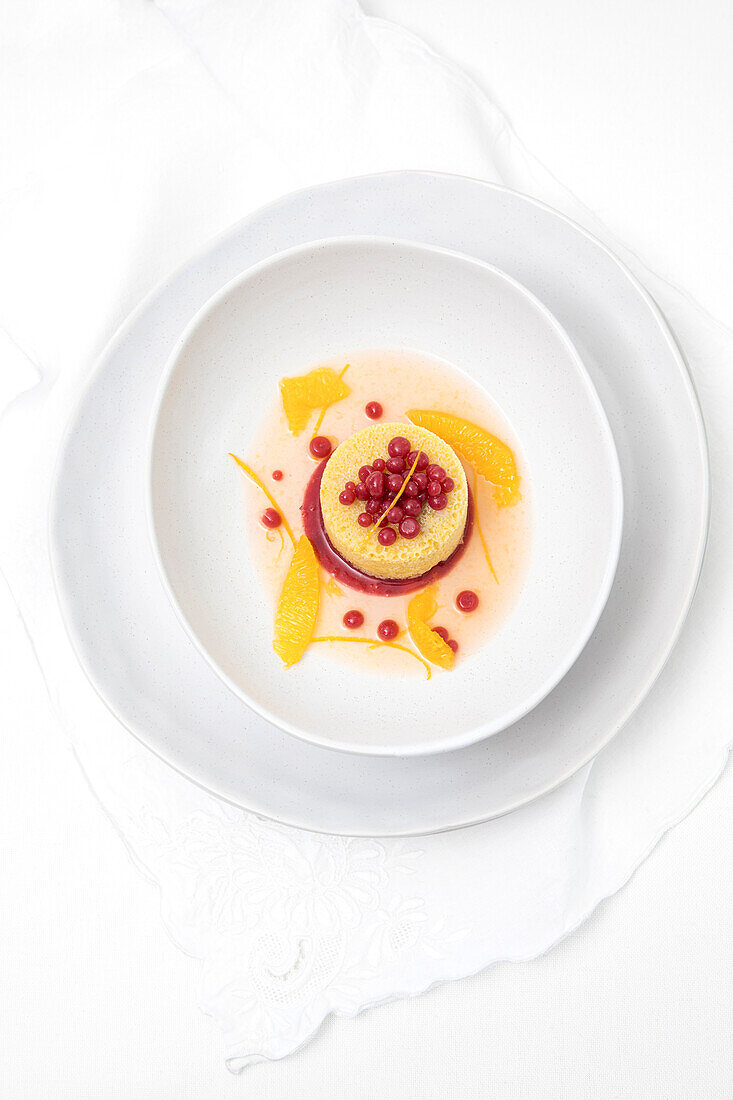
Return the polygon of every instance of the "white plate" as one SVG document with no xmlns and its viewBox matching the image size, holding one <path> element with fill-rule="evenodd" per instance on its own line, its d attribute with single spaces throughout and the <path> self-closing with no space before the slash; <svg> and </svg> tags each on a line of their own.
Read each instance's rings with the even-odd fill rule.
<svg viewBox="0 0 733 1100">
<path fill-rule="evenodd" d="M 60 456 L 50 515 L 52 554 L 61 608 L 79 658 L 100 695 L 128 728 L 173 766 L 226 799 L 275 819 L 308 828 L 351 835 L 401 835 L 453 828 L 499 816 L 552 789 L 594 756 L 616 733 L 648 692 L 671 650 L 692 599 L 702 561 L 708 520 L 708 466 L 702 419 L 683 359 L 658 309 L 633 277 L 604 246 L 549 207 L 503 188 L 454 176 L 409 172 L 345 180 L 287 196 L 230 229 L 146 299 L 108 347 L 73 418 Z M 575 343 L 601 397 L 614 433 L 624 484 L 624 533 L 615 584 L 595 631 L 576 663 L 549 697 L 512 728 L 469 748 L 423 757 L 385 758 L 333 752 L 296 740 L 248 710 L 201 658 L 172 610 L 154 564 L 146 526 L 145 471 L 149 417 L 164 364 L 190 318 L 215 291 L 251 264 L 290 246 L 331 235 L 353 234 L 415 239 L 477 255 L 513 275 L 552 310 Z"/>
<path fill-rule="evenodd" d="M 460 748 L 507 727 L 544 699 L 577 658 L 596 624 L 609 593 L 618 558 L 622 524 L 622 489 L 617 457 L 606 415 L 576 351 L 551 314 L 516 281 L 477 259 L 427 246 L 378 238 L 347 238 L 299 246 L 258 264 L 218 292 L 189 325 L 163 376 L 151 448 L 151 530 L 169 595 L 196 646 L 238 696 L 279 727 L 316 744 L 356 752 L 403 755 Z M 240 479 L 227 452 L 249 453 L 281 379 L 349 348 L 381 346 L 426 352 L 466 372 L 497 403 L 521 449 L 525 495 L 531 497 L 532 537 L 530 565 L 521 595 L 507 622 L 476 654 L 458 662 L 451 674 L 403 679 L 382 678 L 377 691 L 367 670 L 343 667 L 336 678 L 327 656 L 315 646 L 297 665 L 285 670 L 272 649 L 271 609 L 243 544 Z"/>
</svg>

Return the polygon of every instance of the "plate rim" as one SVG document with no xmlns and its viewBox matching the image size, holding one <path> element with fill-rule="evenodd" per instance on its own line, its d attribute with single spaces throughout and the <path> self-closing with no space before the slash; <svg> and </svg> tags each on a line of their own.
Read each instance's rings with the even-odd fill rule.
<svg viewBox="0 0 733 1100">
<path fill-rule="evenodd" d="M 364 756 L 423 756 L 459 750 L 504 731 L 527 715 L 547 697 L 575 664 L 596 628 L 610 595 L 619 562 L 624 527 L 624 495 L 622 475 L 614 436 L 607 414 L 591 376 L 571 337 L 549 307 L 517 279 L 493 264 L 458 250 L 397 237 L 371 234 L 355 234 L 315 239 L 275 252 L 238 273 L 225 283 L 204 302 L 186 324 L 166 361 L 156 388 L 149 416 L 145 462 L 145 509 L 148 539 L 155 564 L 169 602 L 192 644 L 230 691 L 243 703 L 273 725 L 300 740 L 329 750 Z M 396 246 L 418 254 L 436 254 L 488 272 L 513 288 L 543 319 L 558 336 L 587 395 L 598 422 L 602 445 L 611 469 L 612 485 L 610 500 L 613 524 L 605 554 L 602 579 L 593 602 L 572 644 L 542 685 L 524 701 L 493 722 L 462 735 L 442 738 L 429 745 L 359 745 L 307 735 L 294 725 L 249 697 L 223 669 L 201 641 L 173 589 L 164 561 L 156 529 L 153 495 L 153 455 L 160 412 L 178 361 L 199 327 L 234 290 L 261 273 L 316 249 L 354 245 Z"/>
<path fill-rule="evenodd" d="M 150 752 L 199 788 L 233 806 L 276 822 L 317 834 L 356 837 L 418 837 L 467 828 L 500 818 L 554 791 L 596 757 L 624 727 L 652 689 L 672 653 L 692 604 L 704 562 L 710 523 L 710 460 L 706 429 L 693 378 L 669 324 L 649 291 L 612 249 L 585 227 L 549 204 L 515 188 L 461 174 L 414 169 L 403 169 L 352 176 L 307 186 L 282 194 L 244 215 L 207 240 L 184 261 L 148 291 L 112 335 L 96 359 L 71 407 L 60 439 L 50 481 L 47 515 L 47 536 L 53 584 L 67 637 L 85 676 L 111 715 Z M 75 634 L 61 583 L 54 527 L 55 508 L 63 463 L 88 392 L 100 374 L 113 349 L 127 337 L 142 314 L 163 290 L 249 222 L 275 209 L 286 199 L 294 200 L 347 185 L 408 178 L 453 180 L 476 185 L 482 189 L 513 195 L 566 224 L 600 250 L 614 264 L 642 300 L 674 360 L 696 422 L 702 480 L 702 505 L 695 558 L 679 613 L 654 667 L 600 743 L 556 777 L 524 797 L 518 797 L 494 811 L 435 827 L 371 829 L 329 829 L 285 815 L 275 815 L 243 803 L 190 774 L 150 741 L 134 722 L 123 717 L 108 700 L 82 654 L 81 640 Z"/>
</svg>

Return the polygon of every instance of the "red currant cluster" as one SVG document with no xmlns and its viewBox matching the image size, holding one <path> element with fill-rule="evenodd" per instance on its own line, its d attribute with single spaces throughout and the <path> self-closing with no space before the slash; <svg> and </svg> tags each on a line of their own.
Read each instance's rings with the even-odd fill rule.
<svg viewBox="0 0 733 1100">
<path fill-rule="evenodd" d="M 439 464 L 430 464 L 426 453 L 412 450 L 409 439 L 397 435 L 388 444 L 388 458 L 375 457 L 369 465 L 362 466 L 358 473 L 358 482 L 348 481 L 339 496 L 341 504 L 348 506 L 359 500 L 365 508 L 358 516 L 358 523 L 366 529 L 373 523 L 379 523 L 378 541 L 387 547 L 394 543 L 399 535 L 410 540 L 420 533 L 421 525 L 419 519 L 425 505 L 436 511 L 444 510 L 448 502 L 448 495 L 454 488 L 455 482 Z M 399 494 L 399 502 L 392 503 Z"/>
</svg>

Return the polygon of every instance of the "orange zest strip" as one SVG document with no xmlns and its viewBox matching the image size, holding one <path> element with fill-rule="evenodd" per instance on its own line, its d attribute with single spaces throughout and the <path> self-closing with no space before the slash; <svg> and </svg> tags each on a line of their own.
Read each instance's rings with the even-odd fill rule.
<svg viewBox="0 0 733 1100">
<path fill-rule="evenodd" d="M 296 539 L 286 517 L 277 502 L 258 475 L 245 463 L 233 453 L 229 452 L 229 454 L 243 471 L 261 490 L 265 495 L 270 503 L 280 515 L 284 526 L 294 548 L 296 545 Z"/>
<path fill-rule="evenodd" d="M 280 539 L 280 546 L 275 561 L 279 561 L 281 555 L 284 548 L 284 536 L 280 527 L 277 528 L 266 533 L 266 540 L 273 543 L 278 535 Z"/>
<path fill-rule="evenodd" d="M 333 577 L 329 577 L 324 586 L 326 592 L 329 595 L 336 598 L 343 597 L 344 594 L 342 590 L 338 585 Z"/>
<path fill-rule="evenodd" d="M 490 571 L 497 585 L 500 583 L 497 576 L 492 563 L 486 541 L 484 537 L 480 522 L 477 489 L 477 475 L 474 469 L 473 474 L 474 518 L 474 522 L 480 539 L 485 557 Z"/>
<path fill-rule="evenodd" d="M 321 410 L 314 427 L 312 437 L 313 438 L 317 435 L 323 421 L 326 412 L 330 405 L 324 405 Z M 347 363 L 342 369 L 338 375 L 338 380 L 342 379 L 350 364 Z"/>
<path fill-rule="evenodd" d="M 388 510 L 396 506 L 404 492 L 407 485 L 415 470 L 421 454 L 424 441 L 424 437 L 418 444 L 416 457 L 408 473 L 407 477 L 404 478 L 402 486 L 389 506 Z M 378 530 L 380 526 L 381 518 L 372 526 L 368 530 L 366 536 L 359 547 L 359 551 L 364 547 L 371 536 L 374 530 Z"/>
<path fill-rule="evenodd" d="M 430 667 L 428 663 L 410 649 L 391 641 L 385 641 L 367 638 L 357 638 L 341 636 L 324 636 L 311 638 L 311 644 L 321 642 L 341 642 L 362 644 L 366 644 L 372 648 L 383 647 L 392 648 L 404 652 L 422 664 L 426 671 L 426 679 L 430 680 L 432 675 Z"/>
</svg>

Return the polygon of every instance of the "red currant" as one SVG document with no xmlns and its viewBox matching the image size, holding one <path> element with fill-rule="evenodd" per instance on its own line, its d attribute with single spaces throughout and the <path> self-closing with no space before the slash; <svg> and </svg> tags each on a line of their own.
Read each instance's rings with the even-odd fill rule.
<svg viewBox="0 0 733 1100">
<path fill-rule="evenodd" d="M 377 630 L 378 637 L 385 641 L 390 641 L 397 637 L 399 633 L 399 626 L 394 620 L 386 619 L 379 623 Z"/>
<path fill-rule="evenodd" d="M 388 443 L 388 452 L 391 457 L 404 457 L 409 453 L 410 449 L 409 441 L 404 437 L 396 436 Z"/>
<path fill-rule="evenodd" d="M 324 436 L 315 436 L 310 442 L 309 448 L 311 455 L 315 458 L 322 459 L 326 458 L 331 454 L 332 448 L 330 440 Z"/>
<path fill-rule="evenodd" d="M 278 511 L 273 508 L 267 508 L 261 516 L 261 521 L 264 526 L 269 529 L 274 529 L 280 526 L 282 518 Z"/>
<path fill-rule="evenodd" d="M 472 612 L 479 606 L 479 599 L 476 593 L 471 590 L 463 590 L 456 596 L 456 605 L 459 610 L 467 613 Z"/>
</svg>

